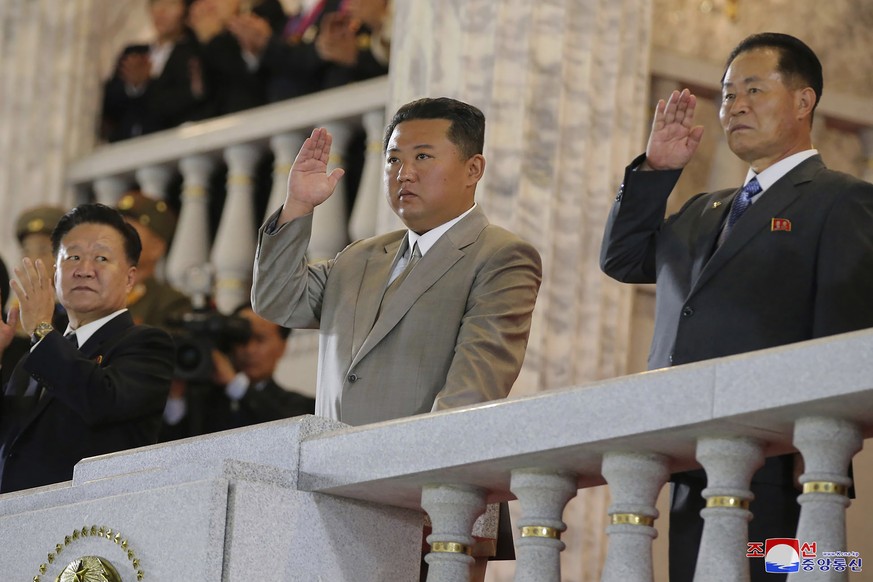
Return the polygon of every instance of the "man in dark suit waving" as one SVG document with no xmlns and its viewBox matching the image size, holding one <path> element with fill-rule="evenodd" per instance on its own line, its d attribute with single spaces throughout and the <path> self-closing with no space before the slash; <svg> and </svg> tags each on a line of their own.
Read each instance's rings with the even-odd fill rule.
<svg viewBox="0 0 873 582">
<path fill-rule="evenodd" d="M 19 299 L 21 325 L 32 336 L 33 348 L 17 365 L 6 387 L 0 405 L 0 492 L 9 492 L 71 479 L 74 465 L 84 458 L 156 442 L 173 369 L 174 347 L 169 335 L 155 328 L 135 325 L 125 307 L 126 297 L 132 286 L 141 249 L 139 237 L 115 210 L 99 204 L 82 204 L 63 216 L 51 237 L 55 262 L 54 278 L 42 260 L 23 259 L 12 286 Z M 54 306 L 53 282 L 57 296 L 70 318 L 65 335 L 51 327 Z M 0 352 L 10 343 L 19 315 L 13 311 L 7 323 L 0 322 Z"/>
<path fill-rule="evenodd" d="M 658 103 L 646 152 L 628 167 L 606 227 L 601 254 L 602 270 L 617 280 L 632 283 L 657 283 L 655 331 L 648 367 L 657 368 L 767 348 L 873 326 L 873 185 L 827 168 L 810 140 L 812 119 L 823 88 L 821 64 L 812 50 L 800 40 L 784 34 L 764 33 L 745 38 L 731 53 L 722 81 L 721 123 L 732 151 L 750 167 L 743 187 L 695 196 L 676 214 L 664 220 L 667 199 L 682 170 L 696 151 L 704 129 L 693 125 L 696 98 L 686 89 Z M 750 540 L 793 536 L 799 513 L 792 455 L 768 459 L 752 480 L 754 518 L 750 525 Z M 700 494 L 706 480 L 701 471 L 675 476 L 670 532 L 670 581 L 691 581 L 702 524 L 698 514 L 703 505 Z M 753 566 L 751 580 L 779 580 Z"/>
</svg>

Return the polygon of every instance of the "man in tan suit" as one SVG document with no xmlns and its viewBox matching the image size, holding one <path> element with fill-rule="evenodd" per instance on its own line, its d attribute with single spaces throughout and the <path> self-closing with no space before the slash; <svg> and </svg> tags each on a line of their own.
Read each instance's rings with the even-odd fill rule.
<svg viewBox="0 0 873 582">
<path fill-rule="evenodd" d="M 256 313 L 285 327 L 321 329 L 316 414 L 357 425 L 503 398 L 507 395 L 522 365 L 541 274 L 540 256 L 532 246 L 506 230 L 490 224 L 474 199 L 475 189 L 484 172 L 484 115 L 475 107 L 446 98 L 419 100 L 401 107 L 388 127 L 384 146 L 386 198 L 407 229 L 352 243 L 332 260 L 306 264 L 305 255 L 310 235 L 313 209 L 331 195 L 344 170 L 325 173 L 332 139 L 325 129 L 315 129 L 301 149 L 291 170 L 285 204 L 261 229 L 254 273 L 253 304 Z M 400 279 L 388 289 L 392 274 Z M 411 271 L 402 272 L 411 261 Z"/>
<path fill-rule="evenodd" d="M 311 229 L 313 208 L 328 199 L 344 171 L 326 172 L 332 137 L 323 129 L 315 129 L 300 150 L 290 173 L 285 204 L 261 228 L 254 272 L 253 307 L 258 314 L 288 328 L 320 328 L 320 355 L 315 413 L 355 426 L 506 397 L 520 371 L 530 330 L 531 316 L 541 280 L 541 261 L 536 249 L 509 231 L 490 224 L 474 199 L 475 189 L 484 172 L 484 115 L 475 107 L 450 99 L 422 99 L 401 107 L 387 128 L 384 146 L 387 202 L 408 228 L 350 244 L 332 260 L 307 264 L 305 257 Z M 472 550 L 477 560 L 472 579 L 483 579 L 486 557 L 514 558 L 508 514 L 503 503 L 496 547 L 493 531 L 473 531 L 479 540 Z"/>
</svg>

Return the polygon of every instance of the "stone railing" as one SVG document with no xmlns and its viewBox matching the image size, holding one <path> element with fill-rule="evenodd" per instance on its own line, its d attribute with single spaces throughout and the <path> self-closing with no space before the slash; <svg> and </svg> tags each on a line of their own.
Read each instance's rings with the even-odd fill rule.
<svg viewBox="0 0 873 582">
<path fill-rule="evenodd" d="M 247 298 L 256 241 L 255 227 L 263 218 L 254 216 L 254 182 L 257 163 L 269 149 L 274 158 L 272 189 L 266 212 L 273 212 L 284 200 L 288 172 L 298 149 L 313 127 L 325 126 L 334 136 L 331 166 L 344 166 L 342 157 L 357 126 L 363 126 L 367 137 L 367 153 L 351 221 L 346 207 L 345 182 L 341 181 L 336 193 L 316 211 L 310 255 L 317 258 L 331 257 L 351 239 L 372 235 L 375 231 L 375 209 L 381 196 L 381 147 L 388 90 L 387 77 L 374 79 L 102 147 L 70 167 L 68 178 L 83 200 L 93 195 L 96 200 L 113 206 L 135 182 L 142 191 L 156 199 L 165 199 L 169 184 L 181 173 L 182 181 L 181 210 L 175 238 L 166 266 L 167 278 L 181 289 L 191 289 L 185 278 L 190 268 L 210 263 L 215 270 L 215 298 L 218 309 L 227 313 Z M 209 220 L 209 187 L 211 173 L 222 159 L 227 165 L 226 197 L 215 239 L 210 245 Z"/>
<path fill-rule="evenodd" d="M 651 582 L 657 496 L 671 472 L 703 466 L 707 472 L 705 526 L 696 581 L 748 580 L 747 531 L 750 476 L 765 457 L 798 450 L 803 456 L 801 515 L 797 539 L 814 543 L 818 559 L 827 552 L 846 551 L 845 524 L 847 466 L 873 428 L 873 331 L 863 331 L 769 350 L 547 392 L 539 395 L 353 428 L 314 417 L 283 421 L 85 460 L 77 465 L 72 482 L 0 497 L 0 568 L 7 579 L 48 581 L 79 556 L 99 556 L 113 563 L 123 579 L 199 582 L 248 580 L 409 581 L 418 580 L 423 509 L 431 518 L 428 582 L 468 581 L 472 523 L 488 502 L 518 498 L 517 582 L 560 581 L 564 505 L 579 489 L 607 483 L 613 496 L 606 528 L 609 540 L 602 581 Z M 797 580 L 846 580 L 853 565 L 848 558 L 846 572 L 799 572 Z"/>
</svg>

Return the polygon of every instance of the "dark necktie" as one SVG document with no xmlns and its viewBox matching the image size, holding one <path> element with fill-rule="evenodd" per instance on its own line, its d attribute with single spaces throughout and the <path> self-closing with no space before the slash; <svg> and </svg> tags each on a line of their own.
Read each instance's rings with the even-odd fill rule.
<svg viewBox="0 0 873 582">
<path fill-rule="evenodd" d="M 730 230 L 746 210 L 751 206 L 753 197 L 760 193 L 762 189 L 756 177 L 746 184 L 740 193 L 735 199 L 732 205 L 728 220 L 727 228 Z"/>
<path fill-rule="evenodd" d="M 79 346 L 77 337 L 75 331 L 70 331 L 67 335 L 63 336 L 78 349 Z"/>
</svg>

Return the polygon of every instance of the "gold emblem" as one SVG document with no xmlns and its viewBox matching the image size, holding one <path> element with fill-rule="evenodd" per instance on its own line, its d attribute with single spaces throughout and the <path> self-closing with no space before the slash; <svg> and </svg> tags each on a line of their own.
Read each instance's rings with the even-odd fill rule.
<svg viewBox="0 0 873 582">
<path fill-rule="evenodd" d="M 28 222 L 27 226 L 28 232 L 34 233 L 39 232 L 43 230 L 45 226 L 45 222 L 40 218 L 36 218 Z"/>
<path fill-rule="evenodd" d="M 49 553 L 45 562 L 39 565 L 38 570 L 39 574 L 32 578 L 33 582 L 50 582 L 50 578 L 43 579 L 53 563 L 60 562 L 61 553 L 70 551 L 69 547 L 75 544 L 77 540 L 90 537 L 102 538 L 122 556 L 122 560 L 126 559 L 132 571 L 129 580 L 144 581 L 146 576 L 139 558 L 129 546 L 128 540 L 117 530 L 105 526 L 91 525 L 74 530 L 71 535 L 65 536 L 63 544 L 56 544 L 53 552 Z M 115 566 L 105 558 L 97 556 L 83 556 L 71 562 L 54 578 L 54 582 L 122 582 L 122 578 Z M 55 567 L 60 567 L 62 562 Z"/>
<path fill-rule="evenodd" d="M 122 582 L 122 579 L 115 567 L 107 560 L 103 558 L 95 556 L 86 556 L 75 560 L 68 565 L 59 575 L 56 579 L 56 582 Z"/>
<path fill-rule="evenodd" d="M 712 203 L 712 208 L 715 209 L 722 205 L 722 202 L 718 201 Z"/>
</svg>

